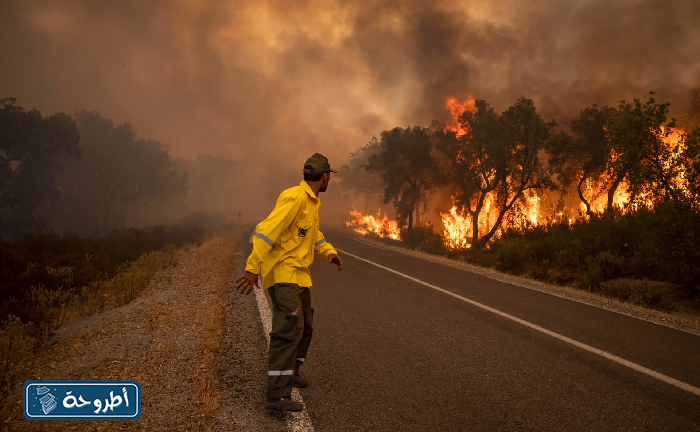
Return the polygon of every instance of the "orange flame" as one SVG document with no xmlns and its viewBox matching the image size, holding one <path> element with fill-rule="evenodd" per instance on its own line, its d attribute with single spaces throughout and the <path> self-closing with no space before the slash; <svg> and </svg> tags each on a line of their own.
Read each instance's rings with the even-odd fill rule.
<svg viewBox="0 0 700 432">
<path fill-rule="evenodd" d="M 369 233 L 373 233 L 381 237 L 390 238 L 394 240 L 400 240 L 400 230 L 396 221 L 389 220 L 387 216 L 381 217 L 381 209 L 379 209 L 376 219 L 373 215 L 363 215 L 358 211 L 354 209 L 350 212 L 355 219 L 349 222 L 348 226 L 353 227 L 354 231 L 360 234 L 365 235 Z"/>
<path fill-rule="evenodd" d="M 478 230 L 480 236 L 488 232 L 495 222 L 498 215 L 497 209 L 492 207 L 494 198 L 493 193 L 487 196 L 480 213 L 478 227 L 472 227 L 473 220 L 469 214 L 464 214 L 455 203 L 454 196 L 452 208 L 446 213 L 440 213 L 443 225 L 443 237 L 445 246 L 451 249 L 465 249 L 471 247 L 470 242 L 474 228 Z M 570 212 L 565 210 L 549 216 L 544 215 L 541 208 L 545 196 L 536 194 L 522 197 L 520 204 L 511 210 L 512 214 L 502 222 L 501 229 L 496 233 L 496 237 L 500 236 L 501 231 L 515 224 L 529 223 L 535 226 L 549 219 L 554 220 L 565 217 Z M 445 131 L 452 131 L 461 136 L 469 132 L 469 125 L 463 124 L 459 120 L 462 113 L 466 111 L 476 113 L 475 100 L 470 93 L 464 102 L 459 102 L 458 97 L 448 97 L 446 101 L 446 109 L 450 111 L 452 119 L 445 127 Z M 607 196 L 604 192 L 604 185 L 610 180 L 613 173 L 606 173 L 605 177 L 598 183 L 592 180 L 588 180 L 585 185 L 585 194 L 594 212 L 599 213 L 604 211 L 607 204 Z M 625 179 L 615 192 L 613 199 L 613 206 L 623 211 L 630 211 L 630 202 L 631 196 Z M 683 129 L 671 129 L 671 134 L 662 126 L 663 142 L 671 149 L 681 150 L 684 144 L 681 140 L 684 133 Z M 673 185 L 680 190 L 687 190 L 687 180 L 683 171 L 672 180 Z M 649 206 L 653 204 L 651 197 L 641 196 L 642 206 Z M 585 214 L 585 205 L 581 203 L 581 214 Z M 620 155 L 613 153 L 611 157 L 616 160 Z M 574 219 L 568 218 L 568 224 L 573 223 Z"/>
<path fill-rule="evenodd" d="M 472 247 L 470 242 L 472 235 L 472 217 L 460 215 L 457 210 L 457 206 L 455 204 L 448 213 L 440 213 L 442 218 L 443 226 L 443 240 L 446 247 L 451 250 L 460 249 L 466 249 Z"/>
<path fill-rule="evenodd" d="M 470 93 L 464 102 L 460 103 L 456 97 L 448 97 L 446 101 L 446 109 L 450 111 L 452 118 L 450 122 L 445 126 L 445 131 L 451 131 L 456 132 L 457 136 L 461 136 L 465 134 L 469 131 L 468 127 L 463 126 L 460 121 L 459 118 L 463 112 L 468 111 L 472 113 L 476 113 L 475 100 Z"/>
<path fill-rule="evenodd" d="M 447 214 L 440 211 L 443 227 L 443 242 L 447 248 L 453 250 L 470 248 L 473 234 L 473 223 L 471 215 L 466 215 L 461 212 L 453 196 L 453 205 Z M 516 218 L 511 222 L 504 218 L 500 227 L 496 232 L 494 236 L 499 237 L 504 229 L 526 223 L 537 225 L 542 222 L 540 209 L 541 197 L 536 195 L 529 197 L 525 197 L 521 206 L 517 208 L 520 213 L 520 218 Z M 488 194 L 485 199 L 478 218 L 478 229 L 479 237 L 487 234 L 493 227 L 498 217 L 498 206 L 493 206 L 494 200 L 493 194 Z"/>
</svg>

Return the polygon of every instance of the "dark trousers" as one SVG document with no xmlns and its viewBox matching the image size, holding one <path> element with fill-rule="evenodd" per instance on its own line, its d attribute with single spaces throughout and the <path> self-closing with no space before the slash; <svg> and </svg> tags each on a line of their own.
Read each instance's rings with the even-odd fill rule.
<svg viewBox="0 0 700 432">
<path fill-rule="evenodd" d="M 291 397 L 293 374 L 298 372 L 300 367 L 305 361 L 312 337 L 313 308 L 311 306 L 311 297 L 310 288 L 301 287 L 295 284 L 285 283 L 278 283 L 267 289 L 273 305 L 268 364 L 268 383 L 267 394 L 268 398 Z"/>
</svg>

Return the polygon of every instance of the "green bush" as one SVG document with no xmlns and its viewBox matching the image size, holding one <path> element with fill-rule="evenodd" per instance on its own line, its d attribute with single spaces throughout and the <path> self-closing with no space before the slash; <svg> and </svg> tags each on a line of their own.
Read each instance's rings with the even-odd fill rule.
<svg viewBox="0 0 700 432">
<path fill-rule="evenodd" d="M 600 288 L 602 282 L 607 279 L 610 279 L 619 275 L 622 268 L 622 260 L 616 256 L 607 251 L 603 251 L 591 256 L 586 257 L 587 269 L 583 282 L 583 286 L 589 290 L 596 290 Z"/>
<path fill-rule="evenodd" d="M 531 253 L 525 240 L 521 238 L 512 238 L 514 239 L 499 241 L 496 253 L 496 268 L 501 271 L 517 273 L 521 271 L 531 260 Z"/>
<path fill-rule="evenodd" d="M 582 284 L 583 284 L 583 287 L 591 291 L 594 291 L 599 289 L 604 278 L 604 272 L 600 264 L 594 261 L 592 261 L 589 265 L 584 277 Z"/>
<path fill-rule="evenodd" d="M 610 279 L 620 275 L 622 268 L 622 259 L 607 251 L 603 251 L 586 258 L 586 262 L 589 269 L 593 266 L 597 266 L 601 268 L 603 279 Z"/>
</svg>

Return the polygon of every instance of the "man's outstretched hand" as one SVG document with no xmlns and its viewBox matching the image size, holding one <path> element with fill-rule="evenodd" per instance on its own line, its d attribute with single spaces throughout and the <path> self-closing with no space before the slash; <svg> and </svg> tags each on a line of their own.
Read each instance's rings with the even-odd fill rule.
<svg viewBox="0 0 700 432">
<path fill-rule="evenodd" d="M 258 284 L 258 275 L 247 271 L 245 271 L 243 275 L 235 282 L 235 288 L 238 293 L 245 294 L 250 294 L 254 288 L 260 288 L 260 284 Z"/>
<path fill-rule="evenodd" d="M 343 263 L 341 258 L 336 254 L 329 254 L 328 257 L 328 261 L 338 266 L 338 271 L 341 271 L 343 267 Z"/>
</svg>

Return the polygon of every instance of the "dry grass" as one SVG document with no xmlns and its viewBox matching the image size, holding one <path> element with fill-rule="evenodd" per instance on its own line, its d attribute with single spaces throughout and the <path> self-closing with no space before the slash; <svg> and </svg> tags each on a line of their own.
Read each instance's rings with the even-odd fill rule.
<svg viewBox="0 0 700 432">
<path fill-rule="evenodd" d="M 140 258 L 123 264 L 120 272 L 112 278 L 77 289 L 72 285 L 73 267 L 63 267 L 55 269 L 63 278 L 66 283 L 57 290 L 49 290 L 42 286 L 32 286 L 29 292 L 29 301 L 40 306 L 46 318 L 40 323 L 23 323 L 17 318 L 12 316 L 0 323 L 0 393 L 6 393 L 19 379 L 18 374 L 22 369 L 22 361 L 30 355 L 37 356 L 43 347 L 53 336 L 56 329 L 65 324 L 95 313 L 107 311 L 131 302 L 145 289 L 159 271 L 176 265 L 174 247 L 170 245 L 163 250 L 144 254 Z"/>
<path fill-rule="evenodd" d="M 218 358 L 221 353 L 221 342 L 225 317 L 225 308 L 228 280 L 236 248 L 231 248 L 225 258 L 226 265 L 219 268 L 212 294 L 212 302 L 202 312 L 203 333 L 209 337 L 202 338 L 198 345 L 201 355 L 201 363 L 194 368 L 191 377 L 196 384 L 195 395 L 198 406 L 206 420 L 210 420 L 219 406 L 220 396 L 217 383 L 218 369 L 219 362 Z"/>
<path fill-rule="evenodd" d="M 213 416 L 221 398 L 216 383 L 229 272 L 239 235 L 233 232 L 206 240 L 201 246 L 190 245 L 176 249 L 177 264 L 158 271 L 146 288 L 129 304 L 73 321 L 58 329 L 53 343 L 41 354 L 27 362 L 19 374 L 22 382 L 29 379 L 111 380 L 136 380 L 142 385 L 142 417 L 138 420 L 118 424 L 119 430 L 147 430 L 192 431 L 212 430 Z M 7 419 L 7 431 L 27 431 L 42 430 L 46 423 L 26 421 L 21 414 L 21 401 L 9 400 L 0 402 L 0 417 Z M 53 421 L 50 426 L 56 430 L 112 430 L 109 422 L 87 421 Z M 21 394 L 21 383 L 12 389 L 12 394 Z M 109 303 L 117 300 L 108 297 Z"/>
</svg>

